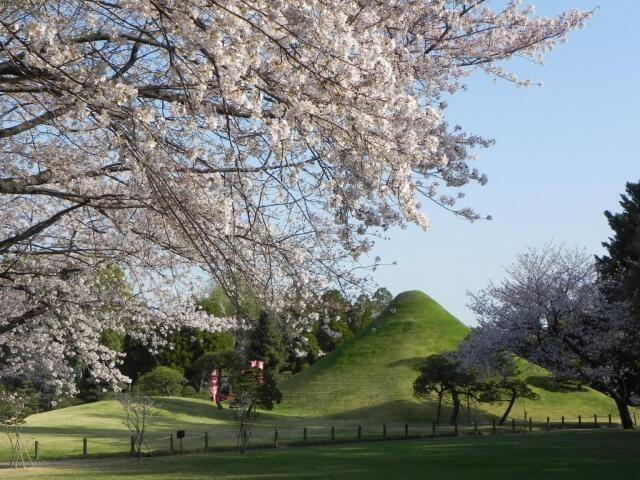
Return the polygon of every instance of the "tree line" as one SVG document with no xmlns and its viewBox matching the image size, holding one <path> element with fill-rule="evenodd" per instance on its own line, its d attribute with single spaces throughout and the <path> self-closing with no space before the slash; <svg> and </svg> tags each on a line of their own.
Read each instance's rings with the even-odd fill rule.
<svg viewBox="0 0 640 480">
<path fill-rule="evenodd" d="M 198 302 L 200 309 L 212 316 L 237 316 L 243 320 L 244 327 L 223 332 L 213 332 L 193 327 L 179 327 L 167 333 L 159 345 L 148 343 L 145 339 L 108 330 L 102 332 L 100 342 L 113 351 L 118 352 L 120 360 L 118 368 L 132 383 L 121 383 L 121 388 L 134 390 L 141 394 L 208 398 L 210 374 L 214 368 L 220 371 L 225 383 L 222 387 L 229 388 L 228 379 L 239 378 L 251 359 L 264 361 L 266 375 L 276 384 L 289 376 L 306 368 L 367 327 L 392 299 L 391 293 L 382 287 L 370 294 L 364 292 L 352 299 L 336 289 L 318 293 L 314 304 L 305 308 L 316 312 L 315 322 L 297 331 L 282 327 L 291 315 L 306 316 L 307 312 L 296 311 L 292 308 L 278 312 L 272 311 L 254 295 L 246 293 L 239 305 L 226 296 L 222 289 L 214 286 L 208 295 Z M 28 387 L 40 398 L 40 409 L 60 408 L 74 403 L 96 401 L 109 395 L 110 385 L 91 376 L 91 371 L 85 367 L 81 359 L 77 359 L 75 370 L 77 394 L 72 396 L 66 391 L 52 387 L 52 379 L 47 376 L 29 376 L 3 377 L 2 382 L 10 389 Z M 118 276 L 119 281 L 123 282 L 122 289 L 126 288 L 123 277 Z"/>
</svg>

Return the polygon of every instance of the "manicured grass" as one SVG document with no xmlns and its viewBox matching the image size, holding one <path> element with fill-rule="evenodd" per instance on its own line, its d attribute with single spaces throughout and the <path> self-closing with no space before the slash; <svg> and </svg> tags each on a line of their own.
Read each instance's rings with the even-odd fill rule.
<svg viewBox="0 0 640 480">
<path fill-rule="evenodd" d="M 122 410 L 119 402 L 112 400 L 86 404 L 38 414 L 28 417 L 23 436 L 30 448 L 31 453 L 35 441 L 39 441 L 41 458 L 51 459 L 82 455 L 82 438 L 86 436 L 89 442 L 88 449 L 90 454 L 106 454 L 126 451 L 129 444 L 129 434 L 122 421 Z M 149 447 L 153 449 L 168 448 L 168 436 L 170 432 L 180 429 L 186 429 L 190 435 L 196 436 L 207 430 L 213 433 L 223 428 L 226 434 L 234 434 L 229 429 L 232 414 L 228 410 L 218 411 L 211 403 L 200 400 L 177 398 L 157 398 L 157 407 L 151 420 L 148 435 Z M 0 438 L 0 461 L 6 460 L 9 453 L 6 438 Z M 187 448 L 192 446 L 187 442 Z"/>
<path fill-rule="evenodd" d="M 282 413 L 322 415 L 341 418 L 362 418 L 381 423 L 387 421 L 413 422 L 429 420 L 434 416 L 434 404 L 427 405 L 414 397 L 412 387 L 422 361 L 429 355 L 454 350 L 470 330 L 431 298 L 420 291 L 408 291 L 399 295 L 370 327 L 306 370 L 294 376 L 282 385 L 283 403 L 277 410 Z M 613 402 L 603 395 L 587 388 L 579 390 L 557 390 L 549 381 L 549 373 L 542 369 L 522 361 L 523 375 L 541 398 L 537 401 L 518 401 L 511 412 L 514 417 L 523 418 L 525 413 L 541 421 L 549 416 L 559 421 L 562 416 L 576 420 L 579 414 L 586 418 L 596 414 L 602 419 L 612 413 L 617 419 L 617 411 Z M 504 406 L 483 404 L 476 407 L 471 417 L 487 419 L 502 413 Z"/>
<path fill-rule="evenodd" d="M 636 479 L 640 477 L 640 432 L 612 431 L 557 432 L 522 436 L 509 436 L 505 435 L 372 443 L 368 444 L 255 451 L 244 456 L 234 453 L 154 458 L 141 461 L 127 460 L 68 461 L 60 464 L 53 463 L 24 471 L 0 470 L 0 479 L 33 480 L 74 480 L 87 479 L 120 480 L 124 478 L 135 480 L 165 479 L 170 480 L 239 479 L 364 479 L 372 480 L 409 479 L 449 480 L 464 479 L 484 480 L 517 479 L 560 479 L 601 480 L 607 478 L 619 480 Z"/>
<path fill-rule="evenodd" d="M 359 417 L 405 420 L 423 420 L 428 412 L 413 396 L 412 385 L 416 377 L 419 364 L 427 355 L 455 349 L 457 345 L 467 334 L 468 329 L 433 300 L 422 292 L 412 291 L 400 294 L 371 326 L 341 347 L 306 370 L 294 376 L 282 385 L 284 410 L 290 409 L 296 412 L 308 412 Z"/>
<path fill-rule="evenodd" d="M 399 295 L 373 325 L 328 356 L 282 385 L 284 402 L 273 411 L 261 413 L 251 441 L 254 446 L 271 445 L 277 427 L 282 445 L 302 441 L 303 428 L 307 427 L 309 443 L 328 441 L 331 427 L 335 426 L 336 440 L 355 439 L 358 424 L 363 426 L 363 435 L 368 438 L 382 438 L 382 423 L 387 425 L 389 436 L 401 436 L 406 422 L 410 424 L 410 435 L 428 433 L 430 423 L 434 417 L 434 405 L 419 401 L 413 396 L 412 387 L 421 361 L 429 354 L 453 350 L 469 330 L 427 295 L 413 290 Z M 117 401 L 102 401 L 34 415 L 28 418 L 24 437 L 31 453 L 37 440 L 42 460 L 75 457 L 82 455 L 82 437 L 88 437 L 88 455 L 123 454 L 129 450 L 129 434 L 122 422 L 121 408 Z M 169 433 L 186 429 L 187 437 L 183 443 L 185 451 L 203 449 L 204 432 L 208 432 L 210 448 L 235 446 L 237 428 L 234 419 L 234 412 L 228 409 L 218 410 L 210 401 L 184 398 L 157 398 L 158 408 L 150 424 L 146 445 L 152 452 L 169 451 Z M 597 414 L 602 425 L 611 413 L 617 423 L 617 413 L 612 401 L 593 390 L 559 390 L 550 382 L 548 372 L 522 361 L 523 375 L 542 398 L 537 401 L 516 402 L 511 416 L 521 421 L 526 414 L 540 424 L 549 415 L 557 425 L 563 415 L 568 423 L 576 423 L 579 414 L 587 424 Z M 504 405 L 473 405 L 471 415 L 462 414 L 459 422 L 470 424 L 474 419 L 486 424 L 502 413 Z M 9 454 L 8 441 L 0 436 L 0 461 L 7 461 Z M 449 414 L 445 407 L 443 419 Z"/>
<path fill-rule="evenodd" d="M 99 456 L 128 453 L 130 446 L 129 432 L 122 423 L 122 409 L 116 400 L 108 400 L 61 409 L 30 416 L 24 428 L 23 440 L 27 443 L 29 454 L 34 455 L 35 440 L 39 442 L 40 459 L 50 460 L 82 456 L 83 436 L 88 439 L 88 456 Z M 209 401 L 195 399 L 159 397 L 154 414 L 150 419 L 145 448 L 155 453 L 167 452 L 170 447 L 169 435 L 177 430 L 186 430 L 187 437 L 183 442 L 184 451 L 195 451 L 204 449 L 204 432 L 208 433 L 208 444 L 212 449 L 231 448 L 236 446 L 237 425 L 234 411 L 230 409 L 219 410 Z M 260 412 L 257 423 L 252 432 L 251 446 L 272 446 L 274 438 L 274 431 L 277 427 L 280 444 L 302 443 L 303 437 L 303 428 L 307 428 L 308 443 L 326 442 L 330 439 L 331 426 L 335 426 L 335 437 L 337 441 L 356 439 L 358 423 L 363 424 L 363 438 L 382 438 L 382 425 L 368 423 L 359 419 L 332 419 L 308 416 L 281 415 L 277 412 Z M 9 443 L 4 436 L 0 436 L 0 462 L 8 460 L 10 455 Z M 388 436 L 402 436 L 404 425 L 388 423 Z M 179 450 L 180 442 L 174 438 L 174 449 Z M 414 424 L 409 432 L 413 435 L 418 433 Z M 421 434 L 426 434 L 423 424 Z"/>
</svg>

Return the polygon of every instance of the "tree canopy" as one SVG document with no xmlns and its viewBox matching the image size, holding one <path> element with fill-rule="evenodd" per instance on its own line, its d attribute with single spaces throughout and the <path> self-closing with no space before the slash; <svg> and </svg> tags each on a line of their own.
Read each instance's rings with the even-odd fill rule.
<svg viewBox="0 0 640 480">
<path fill-rule="evenodd" d="M 628 410 L 633 396 L 640 386 L 638 347 L 637 320 L 626 302 L 610 302 L 603 293 L 597 277 L 593 258 L 580 249 L 549 244 L 539 249 L 531 249 L 520 255 L 508 269 L 506 278 L 499 284 L 490 283 L 485 289 L 471 296 L 470 306 L 478 318 L 479 327 L 473 330 L 467 342 L 466 355 L 474 362 L 481 361 L 489 355 L 504 351 L 511 352 L 547 368 L 559 377 L 579 379 L 612 398 L 618 407 L 624 428 L 632 428 L 633 424 Z"/>
<path fill-rule="evenodd" d="M 413 384 L 414 394 L 419 398 L 430 400 L 437 400 L 436 424 L 440 421 L 442 403 L 445 399 L 449 398 L 453 406 L 451 414 L 450 424 L 456 424 L 462 402 L 462 397 L 466 395 L 474 395 L 476 387 L 475 375 L 469 370 L 465 370 L 454 354 L 450 353 L 432 355 L 427 357 L 420 369 L 420 374 Z"/>
<path fill-rule="evenodd" d="M 598 271 L 607 282 L 613 282 L 606 292 L 614 299 L 621 299 L 626 300 L 633 304 L 640 319 L 640 182 L 626 184 L 626 193 L 621 195 L 620 205 L 623 211 L 615 213 L 606 210 L 605 215 L 613 234 L 603 245 L 606 249 L 608 254 L 596 258 Z"/>
<path fill-rule="evenodd" d="M 537 61 L 590 15 L 574 10 L 552 18 L 542 18 L 512 2 L 493 10 L 487 3 L 431 0 L 419 2 L 299 1 L 196 2 L 189 0 L 27 0 L 0 4 L 0 336 L 16 370 L 42 370 L 42 356 L 54 365 L 61 383 L 74 378 L 68 363 L 79 355 L 94 377 L 118 383 L 115 353 L 98 341 L 104 329 L 157 334 L 179 325 L 220 330 L 235 325 L 234 319 L 208 316 L 194 307 L 192 295 L 208 275 L 234 300 L 246 285 L 276 309 L 291 301 L 304 304 L 311 290 L 322 290 L 331 282 L 346 290 L 361 285 L 360 258 L 371 249 L 373 236 L 395 226 L 413 223 L 427 229 L 430 223 L 419 202 L 438 205 L 470 221 L 481 217 L 469 207 L 458 206 L 459 189 L 472 182 L 484 184 L 487 178 L 470 164 L 476 149 L 492 142 L 448 124 L 444 96 L 464 89 L 464 79 L 475 70 L 526 85 L 504 69 L 505 62 L 516 57 Z M 98 273 L 114 264 L 125 272 L 129 289 L 95 288 Z"/>
</svg>

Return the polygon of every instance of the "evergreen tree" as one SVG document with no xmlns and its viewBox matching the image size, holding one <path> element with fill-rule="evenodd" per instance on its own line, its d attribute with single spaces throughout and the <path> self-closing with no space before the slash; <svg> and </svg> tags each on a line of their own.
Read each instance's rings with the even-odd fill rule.
<svg viewBox="0 0 640 480">
<path fill-rule="evenodd" d="M 372 323 L 375 318 L 383 311 L 393 298 L 390 292 L 385 287 L 380 287 L 370 296 L 364 293 L 358 296 L 352 304 L 347 316 L 349 327 L 354 334 L 358 333 L 363 330 Z"/>
<path fill-rule="evenodd" d="M 159 366 L 141 376 L 134 385 L 134 390 L 144 395 L 167 396 L 178 396 L 182 392 L 184 379 L 183 375 L 177 370 L 163 366 Z"/>
<path fill-rule="evenodd" d="M 640 182 L 628 183 L 619 203 L 622 208 L 622 212 L 614 213 L 605 210 L 605 215 L 614 234 L 603 245 L 609 254 L 595 259 L 600 276 L 602 289 L 610 302 L 625 302 L 629 304 L 631 314 L 622 331 L 616 332 L 625 337 L 626 348 L 617 351 L 618 361 L 625 373 L 623 385 L 623 389 L 626 393 L 624 400 L 615 400 L 626 412 L 626 426 L 631 427 L 630 416 L 626 405 L 631 404 L 631 398 L 640 395 L 640 246 Z"/>
<path fill-rule="evenodd" d="M 218 375 L 218 386 L 220 393 L 224 395 L 228 394 L 230 389 L 229 380 L 232 377 L 247 368 L 248 362 L 244 355 L 239 352 L 232 350 L 206 353 L 197 359 L 193 365 L 193 372 L 192 377 L 188 380 L 202 393 L 211 386 L 210 381 L 210 376 L 213 370 L 216 370 Z M 216 400 L 217 408 L 223 409 L 222 403 L 210 396 L 211 400 Z"/>
<path fill-rule="evenodd" d="M 260 313 L 256 326 L 250 331 L 247 353 L 249 359 L 261 360 L 265 362 L 265 368 L 275 376 L 285 368 L 288 355 L 285 343 L 278 325 L 277 317 L 264 310 Z"/>
<path fill-rule="evenodd" d="M 609 224 L 614 233 L 603 245 L 607 250 L 608 254 L 597 258 L 597 265 L 601 275 L 606 282 L 607 293 L 612 300 L 623 300 L 630 301 L 640 315 L 640 182 L 636 183 L 626 183 L 626 194 L 622 194 L 620 204 L 622 211 L 618 213 L 604 212 Z"/>
<path fill-rule="evenodd" d="M 429 355 L 420 368 L 420 374 L 414 382 L 413 387 L 414 393 L 418 398 L 430 401 L 437 400 L 436 424 L 440 422 L 442 404 L 445 399 L 450 399 L 452 406 L 450 424 L 456 424 L 461 407 L 463 398 L 475 398 L 477 391 L 477 384 L 476 377 L 472 371 L 463 368 L 454 354 L 446 353 Z"/>
<path fill-rule="evenodd" d="M 235 343 L 233 334 L 229 332 L 218 332 L 212 333 L 193 328 L 183 328 L 171 334 L 168 338 L 168 345 L 161 350 L 157 357 L 159 365 L 167 366 L 180 371 L 189 379 L 193 374 L 193 363 L 205 353 L 218 352 L 233 349 Z"/>
<path fill-rule="evenodd" d="M 503 425 L 508 418 L 517 399 L 521 398 L 523 399 L 536 400 L 540 398 L 538 394 L 532 390 L 523 379 L 519 368 L 515 358 L 512 354 L 505 352 L 500 352 L 494 355 L 493 367 L 484 375 L 478 375 L 478 401 L 490 403 L 506 403 L 506 407 L 504 413 L 498 421 L 497 425 Z"/>
<path fill-rule="evenodd" d="M 242 370 L 230 378 L 230 383 L 233 396 L 233 402 L 239 427 L 238 436 L 238 448 L 244 455 L 248 447 L 252 426 L 258 414 L 258 409 L 267 410 L 272 410 L 275 404 L 281 401 L 282 396 L 274 378 L 270 373 L 256 368 L 248 368 Z"/>
<path fill-rule="evenodd" d="M 393 299 L 393 296 L 388 289 L 384 287 L 381 287 L 376 290 L 372 296 L 372 302 L 375 308 L 378 313 L 382 312 Z"/>
<path fill-rule="evenodd" d="M 119 368 L 122 373 L 128 377 L 135 383 L 140 376 L 150 371 L 158 365 L 158 361 L 147 344 L 126 334 L 123 341 L 123 351 L 125 355 Z"/>
</svg>

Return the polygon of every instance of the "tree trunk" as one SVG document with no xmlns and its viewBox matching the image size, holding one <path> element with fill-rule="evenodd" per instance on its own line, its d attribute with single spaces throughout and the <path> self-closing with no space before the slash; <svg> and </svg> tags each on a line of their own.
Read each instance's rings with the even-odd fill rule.
<svg viewBox="0 0 640 480">
<path fill-rule="evenodd" d="M 453 425 L 457 423 L 460 407 L 460 400 L 458 395 L 458 391 L 452 390 L 451 392 L 453 404 L 453 408 L 451 416 L 450 424 Z"/>
<path fill-rule="evenodd" d="M 443 396 L 443 392 L 442 391 L 438 393 L 438 402 L 436 418 L 436 424 L 439 425 L 441 413 L 442 401 Z"/>
<path fill-rule="evenodd" d="M 240 450 L 242 454 L 245 454 L 247 451 L 249 440 L 250 418 L 251 420 L 252 411 L 255 407 L 253 403 L 247 407 L 246 412 L 239 414 L 241 415 L 240 422 L 240 430 L 239 434 Z"/>
<path fill-rule="evenodd" d="M 504 425 L 505 421 L 506 421 L 513 406 L 517 397 L 515 390 L 512 390 L 512 394 L 509 401 L 508 405 L 503 415 L 499 421 L 498 420 L 498 425 L 500 426 Z"/>
<path fill-rule="evenodd" d="M 221 401 L 220 400 L 221 396 L 221 392 L 223 381 L 223 369 L 219 367 L 218 372 L 219 370 L 217 397 L 213 399 L 218 409 L 223 409 L 223 406 Z"/>
<path fill-rule="evenodd" d="M 622 398 L 617 395 L 612 395 L 618 409 L 622 425 L 624 429 L 633 429 L 634 427 L 633 421 L 631 416 L 627 402 Z"/>
<path fill-rule="evenodd" d="M 168 387 L 169 386 L 165 383 L 162 383 L 162 390 L 165 394 L 167 396 L 172 396 L 172 393 Z"/>
</svg>

